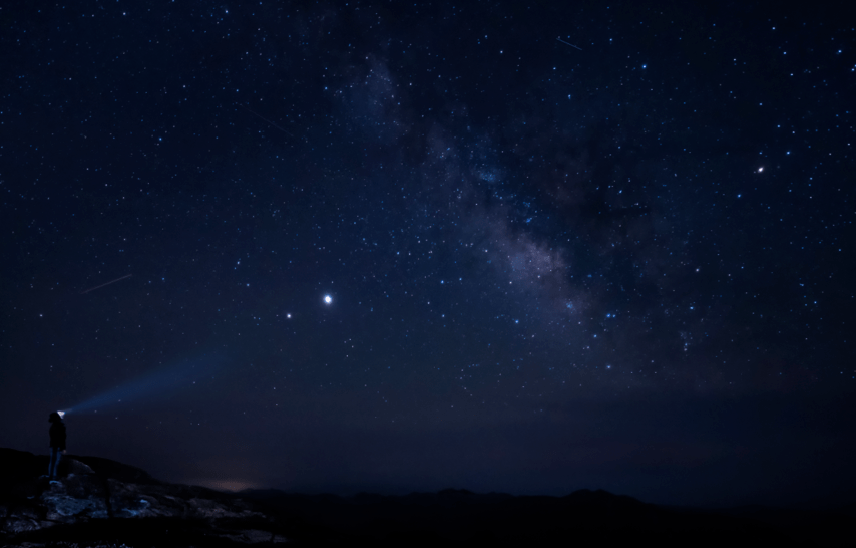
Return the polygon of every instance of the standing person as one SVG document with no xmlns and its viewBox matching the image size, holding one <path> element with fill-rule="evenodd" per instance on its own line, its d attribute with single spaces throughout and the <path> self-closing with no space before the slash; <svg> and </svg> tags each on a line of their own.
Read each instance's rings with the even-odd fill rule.
<svg viewBox="0 0 856 548">
<path fill-rule="evenodd" d="M 58 470 L 61 457 L 65 453 L 66 447 L 66 429 L 61 417 L 58 413 L 55 412 L 50 414 L 49 419 L 51 426 L 49 431 L 51 452 L 48 476 L 49 480 L 55 480 L 58 476 Z"/>
</svg>

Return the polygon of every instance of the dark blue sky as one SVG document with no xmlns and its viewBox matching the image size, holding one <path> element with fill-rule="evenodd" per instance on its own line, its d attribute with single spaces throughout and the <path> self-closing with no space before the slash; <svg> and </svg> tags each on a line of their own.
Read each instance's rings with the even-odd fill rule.
<svg viewBox="0 0 856 548">
<path fill-rule="evenodd" d="M 669 504 L 828 504 L 846 502 L 856 483 L 853 470 L 856 378 L 852 335 L 854 298 L 854 32 L 842 1 L 791 12 L 757 3 L 712 4 L 712 8 L 676 4 L 254 2 L 224 4 L 157 1 L 4 6 L 0 12 L 3 88 L 0 104 L 0 226 L 3 230 L 0 341 L 0 445 L 43 453 L 47 445 L 47 413 L 68 408 L 69 452 L 111 458 L 142 467 L 161 479 L 228 487 L 257 486 L 309 492 L 404 492 L 447 488 L 559 495 L 587 486 Z"/>
</svg>

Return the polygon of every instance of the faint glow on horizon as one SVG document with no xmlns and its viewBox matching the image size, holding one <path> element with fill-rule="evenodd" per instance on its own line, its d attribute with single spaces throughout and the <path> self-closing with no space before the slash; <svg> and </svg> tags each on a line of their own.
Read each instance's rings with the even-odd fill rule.
<svg viewBox="0 0 856 548">
<path fill-rule="evenodd" d="M 250 480 L 209 478 L 198 478 L 184 479 L 182 478 L 178 480 L 188 485 L 193 485 L 226 492 L 238 492 L 247 489 L 261 489 L 267 487 L 260 482 Z"/>
</svg>

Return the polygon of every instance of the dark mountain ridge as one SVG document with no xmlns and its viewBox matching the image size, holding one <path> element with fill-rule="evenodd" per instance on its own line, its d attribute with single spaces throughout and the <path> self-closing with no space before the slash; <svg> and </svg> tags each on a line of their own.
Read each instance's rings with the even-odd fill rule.
<svg viewBox="0 0 856 548">
<path fill-rule="evenodd" d="M 63 478 L 54 483 L 41 476 L 47 468 L 47 457 L 8 449 L 0 449 L 0 515 L 3 519 L 0 543 L 10 546 L 119 546 L 233 546 L 241 544 L 271 545 L 287 542 L 292 545 L 314 545 L 368 543 L 375 545 L 468 545 L 486 542 L 501 546 L 571 543 L 589 541 L 655 541 L 662 545 L 709 544 L 738 541 L 808 546 L 843 546 L 854 517 L 849 511 L 817 512 L 757 507 L 720 510 L 663 507 L 602 491 L 578 490 L 564 497 L 517 496 L 501 493 L 478 494 L 465 490 L 448 489 L 438 492 L 391 496 L 362 493 L 352 496 L 294 494 L 273 489 L 249 490 L 233 493 L 157 481 L 141 469 L 97 457 L 67 457 Z"/>
</svg>

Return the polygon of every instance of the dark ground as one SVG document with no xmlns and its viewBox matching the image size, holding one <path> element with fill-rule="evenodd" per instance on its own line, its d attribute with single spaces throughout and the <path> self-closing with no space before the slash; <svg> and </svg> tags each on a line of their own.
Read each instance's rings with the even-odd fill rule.
<svg viewBox="0 0 856 548">
<path fill-rule="evenodd" d="M 241 503 L 257 512 L 252 517 L 242 518 L 193 517 L 186 513 L 156 517 L 92 519 L 82 514 L 65 523 L 12 535 L 5 531 L 1 543 L 10 546 L 233 546 L 249 542 L 237 540 L 240 531 L 263 531 L 282 544 L 310 546 L 315 545 L 434 546 L 490 544 L 494 546 L 563 545 L 582 543 L 655 542 L 659 545 L 701 545 L 746 544 L 788 546 L 845 546 L 856 514 L 854 506 L 826 512 L 757 507 L 722 509 L 668 508 L 601 491 L 580 490 L 564 497 L 515 496 L 495 493 L 479 494 L 451 488 L 437 493 L 416 493 L 401 497 L 360 494 L 353 497 L 293 494 L 275 490 L 251 490 L 235 493 L 160 483 L 141 470 L 105 459 L 90 457 L 69 457 L 90 466 L 100 482 L 137 488 L 139 493 L 150 493 L 152 488 L 178 502 L 209 501 L 209 507 Z M 41 475 L 47 466 L 47 457 L 3 448 L 0 452 L 0 506 L 6 529 L 10 517 L 26 511 L 45 514 L 43 498 L 50 487 Z M 252 544 L 263 546 L 276 544 L 262 540 Z M 112 513 L 122 511 L 114 501 Z"/>
</svg>

